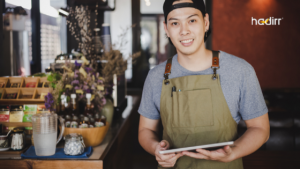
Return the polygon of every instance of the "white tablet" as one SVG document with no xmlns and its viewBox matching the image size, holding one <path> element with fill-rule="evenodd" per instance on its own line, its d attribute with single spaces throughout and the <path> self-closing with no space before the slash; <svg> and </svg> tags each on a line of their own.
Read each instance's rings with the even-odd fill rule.
<svg viewBox="0 0 300 169">
<path fill-rule="evenodd" d="M 158 152 L 161 154 L 166 154 L 185 151 L 195 150 L 200 148 L 204 149 L 209 148 L 224 147 L 224 146 L 229 145 L 229 146 L 234 144 L 234 142 L 232 141 L 228 142 L 224 142 L 220 143 L 209 144 L 196 146 L 190 147 L 186 147 L 182 148 L 172 149 L 161 151 Z"/>
</svg>

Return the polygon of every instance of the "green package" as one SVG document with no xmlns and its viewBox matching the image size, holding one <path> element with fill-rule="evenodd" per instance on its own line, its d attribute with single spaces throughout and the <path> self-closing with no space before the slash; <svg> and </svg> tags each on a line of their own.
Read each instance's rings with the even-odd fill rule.
<svg viewBox="0 0 300 169">
<path fill-rule="evenodd" d="M 23 122 L 31 122 L 31 116 L 37 113 L 37 105 L 24 105 L 24 111 Z M 25 127 L 26 130 L 32 130 L 32 127 Z"/>
</svg>

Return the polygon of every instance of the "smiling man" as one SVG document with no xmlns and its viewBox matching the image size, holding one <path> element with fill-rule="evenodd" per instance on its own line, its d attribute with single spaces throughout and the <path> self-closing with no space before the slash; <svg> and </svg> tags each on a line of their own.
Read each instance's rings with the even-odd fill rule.
<svg viewBox="0 0 300 169">
<path fill-rule="evenodd" d="M 268 112 L 255 71 L 251 65 L 242 59 L 222 51 L 212 51 L 205 48 L 204 40 L 209 29 L 209 17 L 205 10 L 205 6 L 202 0 L 165 0 L 164 8 L 165 21 L 164 25 L 167 36 L 176 48 L 178 54 L 157 66 L 150 71 L 145 82 L 140 108 L 139 140 L 140 144 L 146 151 L 155 156 L 160 168 L 195 169 L 243 169 L 242 157 L 252 153 L 269 139 L 269 125 Z M 206 144 L 219 143 L 229 141 L 234 141 L 234 146 L 226 146 L 217 150 L 211 151 L 197 148 L 196 152 L 183 152 L 164 155 L 158 153 L 162 150 L 194 146 Z M 247 126 L 247 131 L 238 139 L 237 134 L 237 124 L 242 118 Z M 162 141 L 158 139 L 158 127 L 161 119 L 164 128 Z"/>
</svg>

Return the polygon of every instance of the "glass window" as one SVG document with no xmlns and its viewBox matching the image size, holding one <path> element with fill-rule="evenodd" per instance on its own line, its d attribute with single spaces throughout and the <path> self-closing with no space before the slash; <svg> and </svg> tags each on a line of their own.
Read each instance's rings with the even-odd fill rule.
<svg viewBox="0 0 300 169">
<path fill-rule="evenodd" d="M 45 69 L 49 67 L 51 62 L 52 64 L 57 54 L 64 53 L 66 52 L 66 19 L 58 15 L 58 8 L 65 6 L 61 6 L 67 3 L 61 3 L 64 1 L 42 0 L 40 2 L 41 24 L 41 72 L 45 72 Z M 24 46 L 28 46 L 27 50 L 29 60 L 32 61 L 32 50 L 31 25 L 32 27 L 30 13 L 31 15 L 31 0 L 6 0 L 6 7 L 10 7 L 13 8 L 17 6 L 21 6 L 25 9 L 27 13 L 25 25 L 28 36 L 28 43 L 24 44 Z"/>
</svg>

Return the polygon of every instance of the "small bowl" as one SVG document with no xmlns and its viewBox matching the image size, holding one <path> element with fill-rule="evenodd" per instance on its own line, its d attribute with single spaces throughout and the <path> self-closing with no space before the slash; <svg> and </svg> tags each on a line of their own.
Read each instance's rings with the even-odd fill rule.
<svg viewBox="0 0 300 169">
<path fill-rule="evenodd" d="M 110 123 L 106 122 L 106 125 L 101 127 L 87 128 L 65 128 L 64 133 L 63 135 L 65 136 L 71 133 L 77 133 L 82 135 L 83 137 L 84 143 L 86 147 L 91 146 L 96 146 L 100 144 L 104 139 L 106 135 L 109 128 L 109 124 Z"/>
</svg>

